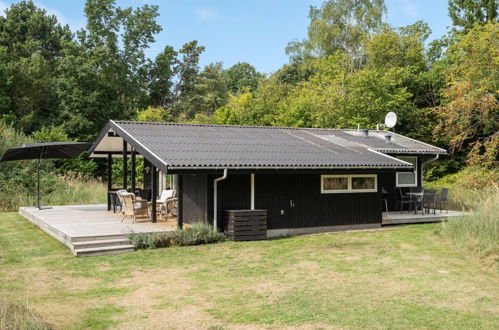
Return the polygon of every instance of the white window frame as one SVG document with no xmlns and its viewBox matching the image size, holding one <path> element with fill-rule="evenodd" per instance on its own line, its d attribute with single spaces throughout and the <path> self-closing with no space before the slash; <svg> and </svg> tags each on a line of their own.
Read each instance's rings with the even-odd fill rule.
<svg viewBox="0 0 499 330">
<path fill-rule="evenodd" d="M 416 156 L 398 156 L 397 158 L 404 161 L 407 161 L 407 159 L 414 159 L 415 163 L 413 173 L 414 173 L 415 183 L 413 184 L 399 184 L 399 174 L 402 173 L 408 173 L 406 172 L 396 172 L 396 187 L 417 187 L 418 185 L 418 170 L 417 172 L 418 166 L 418 157 Z"/>
<path fill-rule="evenodd" d="M 321 181 L 320 179 L 321 189 L 321 194 L 340 193 L 353 193 L 374 192 L 378 192 L 377 178 L 377 174 L 353 174 L 351 175 L 321 175 Z M 324 178 L 347 178 L 348 184 L 348 190 L 328 190 L 324 189 Z M 374 178 L 374 183 L 375 187 L 372 189 L 352 189 L 352 177 L 358 178 L 356 177 L 370 177 Z"/>
</svg>

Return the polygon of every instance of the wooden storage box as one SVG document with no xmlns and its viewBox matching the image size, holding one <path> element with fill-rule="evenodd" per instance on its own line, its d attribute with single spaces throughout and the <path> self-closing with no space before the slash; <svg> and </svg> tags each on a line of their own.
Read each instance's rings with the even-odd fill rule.
<svg viewBox="0 0 499 330">
<path fill-rule="evenodd" d="M 225 235 L 230 239 L 234 241 L 262 240 L 267 238 L 267 210 L 225 210 Z"/>
</svg>

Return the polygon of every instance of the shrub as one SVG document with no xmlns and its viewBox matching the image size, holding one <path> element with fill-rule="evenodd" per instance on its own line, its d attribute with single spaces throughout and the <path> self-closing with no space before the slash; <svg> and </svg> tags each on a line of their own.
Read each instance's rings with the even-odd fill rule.
<svg viewBox="0 0 499 330">
<path fill-rule="evenodd" d="M 469 167 L 455 174 L 448 175 L 436 181 L 425 183 L 425 188 L 439 188 L 446 187 L 450 188 L 449 197 L 449 208 L 456 210 L 473 210 L 478 206 L 483 199 L 484 196 L 493 195 L 495 191 L 496 186 L 499 182 L 499 170 L 495 169 L 487 169 L 478 167 Z"/>
<path fill-rule="evenodd" d="M 150 249 L 157 248 L 168 247 L 172 245 L 172 238 L 166 233 L 133 233 L 133 232 L 128 235 L 132 245 L 137 249 Z"/>
<path fill-rule="evenodd" d="M 31 310 L 25 305 L 2 302 L 0 302 L 0 329 L 33 329 L 46 330 L 53 328 L 38 315 Z"/>
<path fill-rule="evenodd" d="M 177 229 L 175 232 L 175 244 L 182 246 L 194 245 L 212 243 L 221 242 L 226 240 L 226 236 L 217 231 L 213 230 L 213 227 L 204 223 L 199 222 L 193 223 L 190 227 L 182 229 Z"/>
<path fill-rule="evenodd" d="M 448 222 L 442 223 L 441 232 L 443 235 L 453 240 L 456 245 L 465 248 L 482 257 L 490 256 L 499 257 L 499 189 L 496 185 L 495 187 L 482 192 L 482 199 L 476 202 L 473 212 L 463 216 L 449 218 Z"/>
</svg>

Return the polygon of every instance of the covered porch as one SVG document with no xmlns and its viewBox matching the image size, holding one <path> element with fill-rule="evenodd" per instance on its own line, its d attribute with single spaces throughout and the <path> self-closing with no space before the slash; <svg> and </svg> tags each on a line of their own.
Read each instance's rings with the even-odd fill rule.
<svg viewBox="0 0 499 330">
<path fill-rule="evenodd" d="M 48 234 L 70 248 L 73 254 L 77 256 L 85 256 L 120 253 L 134 250 L 134 246 L 130 244 L 128 235 L 132 233 L 162 233 L 173 234 L 177 227 L 176 220 L 160 221 L 156 223 L 148 221 L 138 221 L 133 223 L 129 220 L 121 221 L 118 213 L 108 212 L 106 204 L 100 205 L 89 205 L 55 206 L 49 209 L 40 210 L 35 207 L 21 207 L 18 213 L 39 227 Z"/>
<path fill-rule="evenodd" d="M 133 194 L 133 199 L 140 199 L 148 202 L 147 221 L 154 223 L 166 220 L 175 222 L 177 228 L 183 228 L 182 213 L 181 177 L 170 173 L 168 166 L 163 162 L 150 155 L 150 151 L 124 132 L 118 132 L 110 127 L 106 127 L 93 146 L 91 154 L 91 158 L 106 158 L 107 162 L 106 170 L 107 178 L 107 211 L 118 214 L 124 206 L 117 191 L 123 190 Z M 116 158 L 120 159 L 121 178 L 113 178 L 113 168 L 116 164 Z M 175 203 L 166 203 L 166 201 L 160 201 L 162 193 L 167 190 L 175 194 L 167 199 Z M 175 204 L 173 211 L 170 206 L 168 213 L 165 206 Z"/>
</svg>

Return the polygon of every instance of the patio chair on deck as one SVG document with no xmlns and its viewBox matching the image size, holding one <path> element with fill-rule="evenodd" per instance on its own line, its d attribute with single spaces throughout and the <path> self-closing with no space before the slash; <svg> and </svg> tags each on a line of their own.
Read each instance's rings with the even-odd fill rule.
<svg viewBox="0 0 499 330">
<path fill-rule="evenodd" d="M 430 209 L 433 209 L 433 214 L 436 214 L 435 199 L 435 190 L 429 189 L 428 190 L 424 190 L 422 201 L 422 213 L 424 214 L 425 210 L 428 214 L 430 213 Z"/>
<path fill-rule="evenodd" d="M 121 189 L 116 191 L 116 195 L 118 198 L 119 205 L 120 209 L 120 218 L 124 219 L 124 203 L 122 194 L 127 193 L 128 193 L 127 190 Z"/>
<path fill-rule="evenodd" d="M 404 205 L 408 205 L 408 212 L 410 208 L 412 211 L 413 202 L 410 196 L 404 195 L 401 188 L 398 188 L 396 189 L 397 193 L 396 210 L 399 211 L 399 207 L 400 207 L 400 211 L 403 211 L 404 207 Z"/>
<path fill-rule="evenodd" d="M 134 197 L 136 196 L 132 193 L 121 193 L 124 203 L 124 215 L 122 221 L 127 217 L 131 217 L 133 224 L 137 218 L 144 218 L 149 219 L 149 214 L 148 201 L 142 199 L 138 200 Z"/>
<path fill-rule="evenodd" d="M 448 213 L 448 195 L 449 189 L 447 188 L 442 188 L 439 196 L 436 203 L 441 213 L 445 206 L 446 213 Z"/>
<path fill-rule="evenodd" d="M 172 214 L 172 205 L 177 205 L 173 202 L 176 201 L 176 191 L 174 190 L 163 190 L 161 194 L 159 199 L 156 202 L 158 206 L 157 208 L 158 216 L 160 216 L 164 215 L 167 217 Z"/>
</svg>

